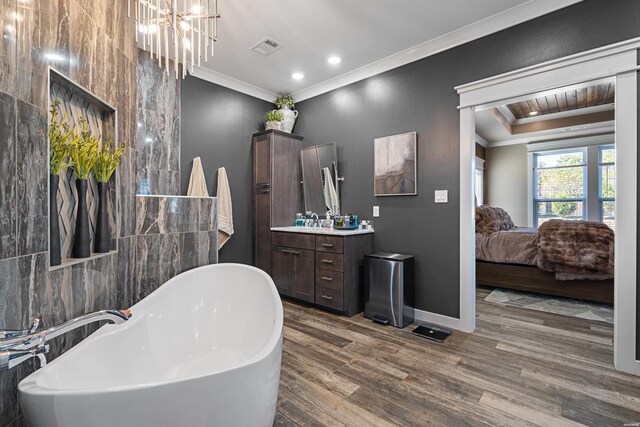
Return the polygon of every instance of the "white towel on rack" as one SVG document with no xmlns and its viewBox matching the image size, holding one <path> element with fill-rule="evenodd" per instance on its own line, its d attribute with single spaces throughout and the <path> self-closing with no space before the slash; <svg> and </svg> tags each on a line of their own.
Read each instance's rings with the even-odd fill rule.
<svg viewBox="0 0 640 427">
<path fill-rule="evenodd" d="M 330 213 L 334 215 L 338 215 L 340 211 L 339 203 L 337 195 L 331 174 L 331 170 L 327 167 L 323 167 L 324 183 L 324 194 L 325 202 L 326 206 Z"/>
<path fill-rule="evenodd" d="M 188 196 L 209 197 L 206 181 L 204 173 L 202 166 L 200 157 L 195 157 L 193 161 L 192 169 L 187 193 Z"/>
<path fill-rule="evenodd" d="M 231 195 L 225 167 L 218 168 L 217 187 L 217 203 L 218 239 L 218 249 L 220 249 L 229 239 L 234 232 L 233 225 L 233 219 Z"/>
</svg>

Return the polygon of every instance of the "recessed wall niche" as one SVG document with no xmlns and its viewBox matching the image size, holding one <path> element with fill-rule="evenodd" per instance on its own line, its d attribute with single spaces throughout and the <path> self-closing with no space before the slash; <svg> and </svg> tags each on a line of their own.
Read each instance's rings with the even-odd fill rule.
<svg viewBox="0 0 640 427">
<path fill-rule="evenodd" d="M 93 253 L 94 241 L 98 209 L 98 199 L 97 182 L 92 171 L 88 179 L 87 202 L 89 218 L 92 255 L 88 258 L 72 259 L 72 251 L 76 220 L 77 198 L 76 179 L 73 171 L 69 169 L 60 174 L 57 203 L 59 218 L 61 255 L 62 263 L 58 266 L 49 266 L 52 270 L 117 252 L 118 223 L 117 218 L 117 182 L 119 173 L 118 168 L 109 181 L 107 186 L 108 202 L 107 208 L 109 225 L 110 246 L 110 252 L 104 253 Z M 89 129 L 93 134 L 99 136 L 103 142 L 111 138 L 118 142 L 116 123 L 116 109 L 54 69 L 50 67 L 49 72 L 50 91 L 49 96 L 49 106 L 55 101 L 59 101 L 59 118 L 65 115 L 70 125 L 80 127 L 80 118 L 85 117 Z"/>
</svg>

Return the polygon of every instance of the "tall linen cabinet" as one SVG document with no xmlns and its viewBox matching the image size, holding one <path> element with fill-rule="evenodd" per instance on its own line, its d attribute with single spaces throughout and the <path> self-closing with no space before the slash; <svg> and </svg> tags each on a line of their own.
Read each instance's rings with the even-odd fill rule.
<svg viewBox="0 0 640 427">
<path fill-rule="evenodd" d="M 303 211 L 302 196 L 300 156 L 303 137 L 297 135 L 274 130 L 270 130 L 253 134 L 252 139 L 253 169 L 253 231 L 254 265 L 268 273 L 272 273 L 271 260 L 271 227 L 286 226 L 294 225 L 295 213 Z"/>
</svg>

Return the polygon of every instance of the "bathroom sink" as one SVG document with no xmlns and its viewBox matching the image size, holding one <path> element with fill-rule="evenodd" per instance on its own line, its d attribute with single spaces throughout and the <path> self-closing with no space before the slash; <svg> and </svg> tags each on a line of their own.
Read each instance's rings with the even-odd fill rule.
<svg viewBox="0 0 640 427">
<path fill-rule="evenodd" d="M 373 233 L 373 230 L 363 230 L 359 229 L 351 230 L 337 230 L 333 228 L 313 227 L 287 226 L 283 227 L 272 227 L 271 231 L 289 232 L 298 233 L 320 234 L 341 235 L 362 234 Z"/>
</svg>

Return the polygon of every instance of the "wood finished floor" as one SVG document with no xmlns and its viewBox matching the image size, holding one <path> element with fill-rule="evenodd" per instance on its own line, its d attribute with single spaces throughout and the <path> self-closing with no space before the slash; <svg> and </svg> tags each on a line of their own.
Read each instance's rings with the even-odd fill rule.
<svg viewBox="0 0 640 427">
<path fill-rule="evenodd" d="M 477 330 L 472 334 L 455 332 L 448 342 L 439 344 L 411 334 L 412 325 L 402 330 L 377 325 L 359 315 L 347 318 L 284 301 L 285 319 L 281 382 L 278 407 L 280 425 L 321 426 L 453 426 L 462 425 L 485 426 L 622 426 L 629 423 L 640 423 L 640 378 L 616 372 L 613 367 L 612 326 L 605 323 L 495 304 L 483 301 L 491 290 L 477 289 Z"/>
</svg>

